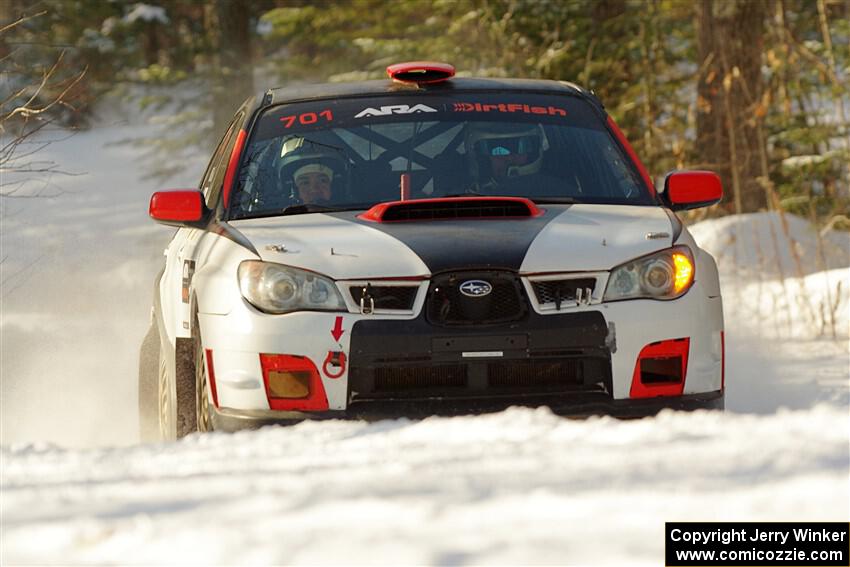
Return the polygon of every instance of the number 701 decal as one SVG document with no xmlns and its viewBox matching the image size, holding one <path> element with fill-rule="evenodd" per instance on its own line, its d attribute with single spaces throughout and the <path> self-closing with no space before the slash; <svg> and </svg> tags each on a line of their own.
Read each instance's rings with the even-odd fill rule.
<svg viewBox="0 0 850 567">
<path fill-rule="evenodd" d="M 296 122 L 302 125 L 309 125 L 317 123 L 321 118 L 328 122 L 333 121 L 333 116 L 331 110 L 327 109 L 319 112 L 309 112 L 296 115 L 286 116 L 280 118 L 280 121 L 284 123 L 284 128 L 291 128 Z"/>
</svg>

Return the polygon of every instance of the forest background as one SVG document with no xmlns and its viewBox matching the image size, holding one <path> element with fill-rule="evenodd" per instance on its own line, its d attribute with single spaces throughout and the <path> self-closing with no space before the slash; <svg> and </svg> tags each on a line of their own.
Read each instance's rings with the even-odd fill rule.
<svg viewBox="0 0 850 567">
<path fill-rule="evenodd" d="M 0 0 L 0 551 L 0 564 L 199 564 L 344 564 L 386 562 L 416 564 L 660 564 L 664 521 L 846 521 L 850 507 L 850 380 L 850 256 L 848 122 L 850 106 L 850 0 L 361 0 L 339 1 L 217 0 Z M 543 410 L 514 408 L 504 413 L 446 419 L 313 422 L 234 435 L 193 436 L 178 443 L 137 444 L 137 352 L 150 322 L 154 277 L 171 234 L 146 216 L 151 191 L 194 184 L 236 106 L 251 93 L 295 82 L 384 78 L 386 64 L 413 59 L 447 60 L 465 75 L 567 79 L 596 91 L 657 180 L 675 167 L 718 170 L 727 191 L 723 203 L 688 216 L 695 241 L 718 260 L 725 310 L 727 412 L 672 413 L 645 420 L 561 420 Z"/>
<path fill-rule="evenodd" d="M 161 133 L 149 138 L 130 140 L 150 161 L 149 172 L 165 181 L 181 168 L 181 154 L 213 148 L 236 107 L 253 92 L 284 84 L 383 78 L 387 64 L 408 60 L 438 60 L 453 63 L 462 75 L 501 77 L 511 76 L 569 80 L 596 91 L 656 179 L 672 169 L 709 169 L 719 172 L 727 192 L 721 205 L 695 213 L 701 216 L 773 210 L 805 216 L 823 230 L 850 228 L 847 212 L 850 207 L 850 0 L 252 0 L 152 0 L 145 3 L 111 0 L 0 0 L 0 172 L 29 173 L 31 178 L 62 171 L 65 164 L 45 163 L 26 141 L 54 126 L 85 129 L 103 96 L 120 95 L 162 123 Z M 24 181 L 2 185 L 3 198 L 32 197 L 44 188 Z"/>
</svg>

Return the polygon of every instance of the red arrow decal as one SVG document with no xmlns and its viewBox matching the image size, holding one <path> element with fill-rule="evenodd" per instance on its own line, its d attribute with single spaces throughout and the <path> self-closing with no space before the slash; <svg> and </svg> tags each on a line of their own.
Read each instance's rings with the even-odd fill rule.
<svg viewBox="0 0 850 567">
<path fill-rule="evenodd" d="M 338 341 L 344 332 L 342 328 L 342 324 L 343 316 L 336 316 L 335 323 L 333 328 L 331 331 L 332 337 L 333 335 L 334 340 Z"/>
</svg>

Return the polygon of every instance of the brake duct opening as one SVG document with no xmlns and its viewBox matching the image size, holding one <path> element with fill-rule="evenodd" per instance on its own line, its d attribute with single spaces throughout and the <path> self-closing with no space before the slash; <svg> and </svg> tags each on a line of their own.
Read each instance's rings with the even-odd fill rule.
<svg viewBox="0 0 850 567">
<path fill-rule="evenodd" d="M 260 354 L 260 360 L 266 393 L 270 409 L 275 410 L 297 410 L 316 411 L 327 410 L 329 405 L 319 372 L 314 363 L 306 356 L 283 354 Z"/>
<path fill-rule="evenodd" d="M 650 343 L 643 348 L 638 356 L 634 370 L 630 393 L 630 398 L 645 398 L 682 395 L 686 376 L 689 350 L 689 338 L 679 338 Z"/>
</svg>

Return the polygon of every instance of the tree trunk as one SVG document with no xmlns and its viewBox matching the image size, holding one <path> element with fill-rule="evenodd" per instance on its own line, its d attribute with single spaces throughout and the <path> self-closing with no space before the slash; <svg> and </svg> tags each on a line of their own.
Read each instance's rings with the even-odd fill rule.
<svg viewBox="0 0 850 567">
<path fill-rule="evenodd" d="M 698 79 L 697 126 L 697 150 L 701 164 L 718 172 L 727 188 L 725 203 L 734 202 L 736 212 L 751 212 L 766 208 L 767 204 L 763 187 L 757 182 L 761 173 L 759 160 L 764 142 L 757 129 L 764 112 L 760 105 L 764 89 L 764 83 L 761 72 L 761 61 L 765 21 L 768 7 L 765 0 L 701 0 L 696 9 L 700 71 Z"/>
<path fill-rule="evenodd" d="M 250 24 L 250 2 L 231 0 L 217 0 L 215 4 L 218 33 L 218 67 L 214 69 L 213 84 L 213 107 L 214 129 L 216 136 L 222 135 L 238 107 L 254 92 Z"/>
<path fill-rule="evenodd" d="M 595 2 L 591 3 L 591 15 L 596 22 L 603 22 L 621 15 L 626 12 L 626 4 L 625 0 L 598 0 Z"/>
</svg>

